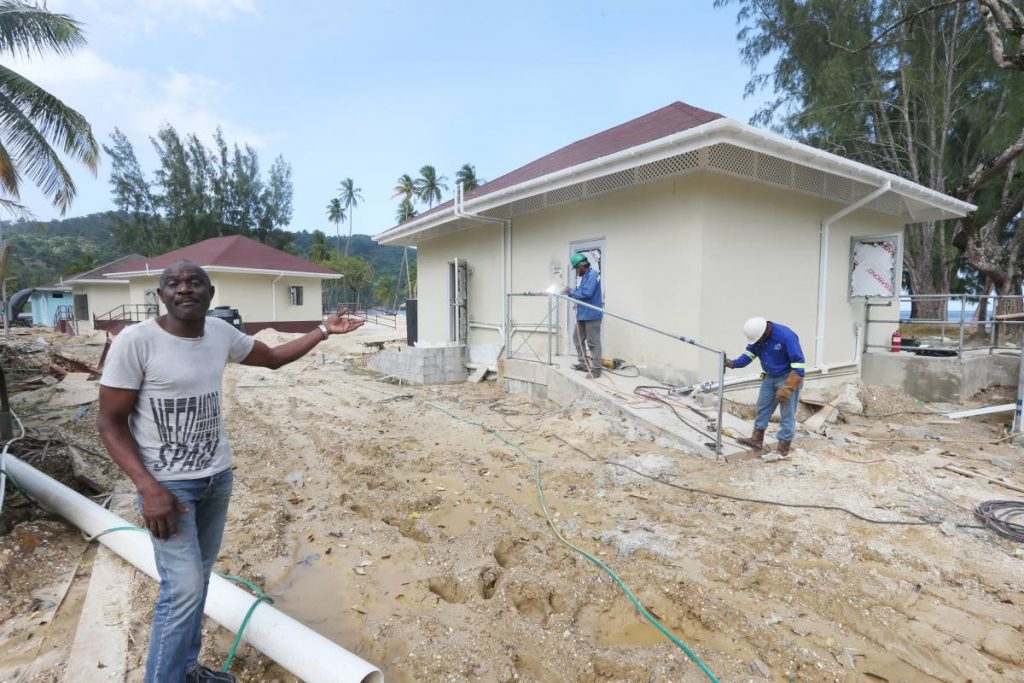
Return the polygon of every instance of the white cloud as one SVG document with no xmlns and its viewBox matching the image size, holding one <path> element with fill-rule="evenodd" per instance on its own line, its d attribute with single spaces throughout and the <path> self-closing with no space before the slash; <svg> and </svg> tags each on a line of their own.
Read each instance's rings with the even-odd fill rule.
<svg viewBox="0 0 1024 683">
<path fill-rule="evenodd" d="M 193 132 L 208 140 L 219 125 L 229 142 L 248 143 L 258 148 L 265 145 L 269 136 L 227 117 L 219 111 L 231 87 L 205 75 L 169 70 L 155 79 L 140 70 L 120 67 L 105 60 L 87 47 L 68 58 L 51 58 L 13 63 L 12 68 L 54 93 L 58 93 L 63 101 L 82 112 L 98 132 L 105 132 L 119 126 L 138 146 L 147 136 L 154 135 L 161 124 L 169 123 L 183 133 Z"/>
</svg>

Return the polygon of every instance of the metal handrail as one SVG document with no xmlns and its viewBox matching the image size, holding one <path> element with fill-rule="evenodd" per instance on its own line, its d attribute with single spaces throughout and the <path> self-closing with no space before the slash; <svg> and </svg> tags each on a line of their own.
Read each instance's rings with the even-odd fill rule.
<svg viewBox="0 0 1024 683">
<path fill-rule="evenodd" d="M 552 307 L 558 308 L 555 302 L 561 300 L 571 304 L 600 312 L 605 316 L 617 319 L 649 331 L 690 345 L 715 354 L 719 356 L 717 389 L 718 403 L 717 409 L 715 454 L 722 455 L 722 424 L 724 401 L 724 373 L 727 356 L 725 351 L 704 344 L 691 337 L 676 334 L 591 304 L 586 303 L 562 294 L 550 292 L 520 292 L 508 294 L 507 316 L 505 322 L 505 350 L 506 358 L 510 358 L 512 337 L 511 302 L 513 297 L 548 297 L 548 303 L 548 365 L 553 365 L 551 339 L 554 333 L 552 326 Z"/>
<path fill-rule="evenodd" d="M 973 294 L 938 294 L 904 295 L 884 303 L 867 302 L 865 321 L 865 339 L 870 340 L 870 327 L 871 323 L 894 325 L 940 325 L 939 336 L 945 343 L 947 326 L 957 330 L 958 337 L 955 345 L 942 346 L 935 348 L 951 354 L 955 351 L 957 358 L 962 361 L 964 352 L 988 350 L 990 355 L 998 350 L 1011 349 L 1016 350 L 1020 347 L 1009 347 L 998 343 L 998 331 L 1002 326 L 1024 325 L 1024 319 L 999 319 L 996 315 L 999 302 L 1005 300 L 1024 299 L 1024 295 Z M 898 318 L 872 318 L 872 310 L 881 307 L 891 308 L 895 302 L 916 302 L 942 302 L 944 307 L 944 318 L 915 318 L 911 315 L 905 318 L 897 311 Z M 980 328 L 989 332 L 988 344 L 976 346 L 965 346 L 965 328 Z M 967 301 L 978 302 L 982 300 L 989 302 L 986 318 L 979 320 L 967 320 Z M 959 303 L 959 319 L 954 321 L 949 318 L 949 306 L 951 302 Z M 873 344 L 866 340 L 864 349 L 884 349 L 893 350 L 891 344 Z M 916 347 L 907 347 L 911 350 Z"/>
</svg>

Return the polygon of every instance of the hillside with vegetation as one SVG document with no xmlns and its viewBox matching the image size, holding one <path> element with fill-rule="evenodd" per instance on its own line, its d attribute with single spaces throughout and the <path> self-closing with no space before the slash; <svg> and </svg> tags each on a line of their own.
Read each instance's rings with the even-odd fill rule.
<svg viewBox="0 0 1024 683">
<path fill-rule="evenodd" d="M 20 289 L 57 283 L 62 278 L 103 264 L 132 252 L 118 237 L 118 229 L 128 217 L 124 213 L 108 212 L 53 221 L 21 220 L 0 222 L 4 237 L 11 246 L 10 271 L 8 278 L 8 291 L 12 293 Z M 369 235 L 352 235 L 349 255 L 365 261 L 369 267 L 371 284 L 366 284 L 360 289 L 361 300 L 383 302 L 384 297 L 376 297 L 376 289 L 382 280 L 397 282 L 403 256 L 401 247 L 378 245 Z M 283 246 L 290 252 L 330 265 L 330 258 L 338 253 L 331 248 L 325 259 L 310 254 L 315 231 L 284 232 L 288 240 Z M 387 292 L 387 300 L 394 302 L 393 292 Z M 415 261 L 415 250 L 410 250 L 410 260 Z M 342 248 L 348 238 L 342 235 Z"/>
</svg>

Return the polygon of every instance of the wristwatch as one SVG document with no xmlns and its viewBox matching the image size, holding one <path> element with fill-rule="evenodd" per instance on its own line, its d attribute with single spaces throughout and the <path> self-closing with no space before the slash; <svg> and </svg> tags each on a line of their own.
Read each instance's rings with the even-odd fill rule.
<svg viewBox="0 0 1024 683">
<path fill-rule="evenodd" d="M 325 324 L 322 323 L 318 325 L 318 328 L 323 335 L 325 341 L 330 335 L 328 329 Z"/>
</svg>

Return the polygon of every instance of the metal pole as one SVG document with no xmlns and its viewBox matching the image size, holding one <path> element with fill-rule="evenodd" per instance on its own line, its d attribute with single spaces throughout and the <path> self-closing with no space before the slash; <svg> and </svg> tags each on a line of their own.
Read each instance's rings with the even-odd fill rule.
<svg viewBox="0 0 1024 683">
<path fill-rule="evenodd" d="M 1022 430 L 1022 404 L 1024 404 L 1024 345 L 1021 349 L 1020 359 L 1017 398 L 1015 406 L 1012 433 L 1019 434 Z M 1017 445 L 1024 445 L 1024 435 L 1013 437 L 1012 442 Z"/>
<path fill-rule="evenodd" d="M 548 324 L 547 335 L 548 364 L 549 366 L 553 365 L 552 341 L 552 329 L 553 313 L 552 308 L 553 298 L 549 295 L 547 302 L 547 320 Z"/>
<path fill-rule="evenodd" d="M 963 359 L 964 326 L 964 322 L 966 303 L 966 295 L 962 294 L 961 297 L 961 304 L 959 326 L 958 359 L 962 365 Z"/>
<path fill-rule="evenodd" d="M 726 358 L 726 353 L 723 351 L 719 353 L 718 386 L 717 390 L 718 396 L 718 407 L 716 437 L 716 455 L 722 455 L 722 428 L 724 397 L 724 373 Z"/>
<path fill-rule="evenodd" d="M 512 295 L 507 293 L 506 298 L 505 315 L 504 324 L 505 346 L 505 358 L 511 358 L 512 349 L 511 346 L 511 313 Z"/>
<path fill-rule="evenodd" d="M 994 349 L 996 345 L 996 307 L 998 303 L 998 297 L 996 296 L 989 295 L 990 303 L 988 307 L 989 311 L 990 343 L 989 352 L 990 356 L 994 353 Z"/>
</svg>

